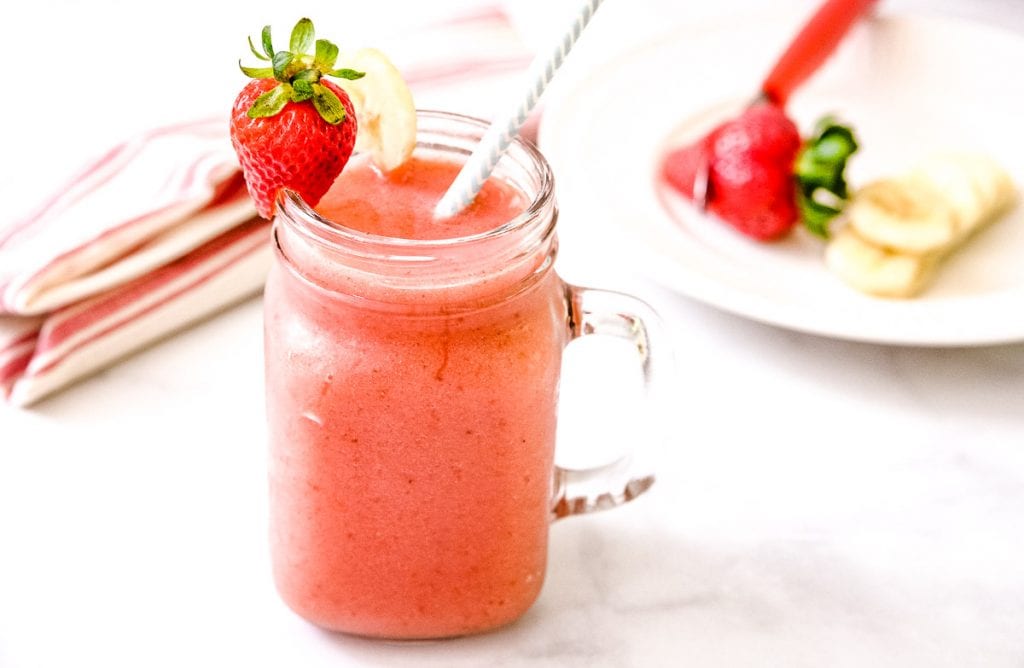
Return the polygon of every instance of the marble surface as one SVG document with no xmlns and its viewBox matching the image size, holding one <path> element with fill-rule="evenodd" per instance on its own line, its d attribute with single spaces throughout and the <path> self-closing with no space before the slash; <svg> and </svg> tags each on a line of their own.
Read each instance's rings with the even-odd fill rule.
<svg viewBox="0 0 1024 668">
<path fill-rule="evenodd" d="M 627 507 L 553 524 L 547 581 L 537 605 L 516 625 L 487 635 L 434 643 L 383 643 L 324 633 L 295 618 L 278 600 L 270 580 L 267 552 L 260 304 L 255 298 L 134 357 L 25 412 L 0 407 L 0 666 L 15 668 L 74 666 L 670 666 L 1024 666 L 1024 344 L 968 349 L 924 349 L 857 344 L 797 334 L 722 313 L 651 284 L 626 262 L 613 271 L 581 248 L 564 248 L 566 277 L 639 293 L 661 312 L 675 346 L 677 377 L 654 489 Z M 615 450 L 630 434 L 612 411 L 590 411 L 608 422 L 580 425 L 584 402 L 630 403 L 630 354 L 618 346 L 591 346 L 571 352 L 564 382 L 566 455 L 584 459 Z M 937 9 L 1004 23 L 1024 31 L 1018 3 L 990 1 L 938 3 Z M 5 194 L 33 186 L 7 163 L 2 173 Z M 43 121 L 9 107 L 0 112 L 37 129 Z M 22 19 L 45 15 L 49 3 L 39 2 Z"/>
</svg>

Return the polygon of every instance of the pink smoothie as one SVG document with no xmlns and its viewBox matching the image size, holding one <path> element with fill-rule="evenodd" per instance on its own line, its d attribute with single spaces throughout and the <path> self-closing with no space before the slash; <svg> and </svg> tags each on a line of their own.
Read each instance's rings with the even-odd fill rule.
<svg viewBox="0 0 1024 668">
<path fill-rule="evenodd" d="M 538 595 L 544 578 L 551 496 L 556 395 L 562 347 L 568 335 L 563 287 L 540 253 L 526 272 L 484 267 L 468 248 L 466 280 L 425 281 L 422 289 L 395 288 L 372 276 L 337 269 L 326 256 L 283 245 L 291 262 L 276 262 L 266 288 L 266 347 L 270 441 L 271 540 L 275 580 L 282 598 L 300 615 L 318 625 L 340 631 L 391 638 L 428 638 L 473 633 L 500 626 L 521 616 Z M 471 209 L 440 226 L 430 213 L 458 170 L 456 163 L 418 158 L 386 177 L 364 164 L 350 165 L 318 207 L 322 215 L 347 227 L 381 235 L 423 239 L 469 235 L 491 229 L 516 216 L 526 205 L 523 195 L 509 184 L 492 179 Z"/>
</svg>

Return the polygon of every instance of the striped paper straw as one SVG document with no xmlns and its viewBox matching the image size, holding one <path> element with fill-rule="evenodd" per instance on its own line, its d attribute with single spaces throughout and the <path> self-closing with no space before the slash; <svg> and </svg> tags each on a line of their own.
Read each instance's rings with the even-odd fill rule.
<svg viewBox="0 0 1024 668">
<path fill-rule="evenodd" d="M 572 24 L 547 56 L 535 58 L 530 68 L 531 75 L 529 79 L 532 83 L 517 106 L 508 113 L 495 119 L 435 209 L 435 218 L 442 219 L 455 215 L 471 203 L 478 193 L 509 145 L 518 134 L 530 111 L 534 108 L 543 92 L 591 19 L 604 0 L 586 0 L 576 15 Z"/>
</svg>

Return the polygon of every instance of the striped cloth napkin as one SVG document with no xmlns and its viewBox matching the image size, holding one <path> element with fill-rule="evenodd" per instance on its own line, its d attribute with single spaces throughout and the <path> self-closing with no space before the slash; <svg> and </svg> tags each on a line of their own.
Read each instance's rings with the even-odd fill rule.
<svg viewBox="0 0 1024 668">
<path fill-rule="evenodd" d="M 13 405 L 26 406 L 143 347 L 260 291 L 270 262 L 269 223 L 255 215 L 228 138 L 226 117 L 157 128 L 116 146 L 82 170 L 28 217 L 0 227 L 0 395 Z M 502 98 L 529 63 L 530 55 L 500 8 L 488 8 L 421 29 L 384 48 L 407 77 L 420 108 L 443 108 L 486 117 L 493 109 L 490 101 Z"/>
</svg>

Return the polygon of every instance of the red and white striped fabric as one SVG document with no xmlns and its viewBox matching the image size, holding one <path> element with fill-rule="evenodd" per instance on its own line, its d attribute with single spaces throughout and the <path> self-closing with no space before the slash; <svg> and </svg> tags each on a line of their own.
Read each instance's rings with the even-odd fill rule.
<svg viewBox="0 0 1024 668">
<path fill-rule="evenodd" d="M 228 139 L 226 118 L 180 124 L 151 131 L 116 146 L 84 169 L 26 219 L 0 227 L 0 395 L 14 405 L 25 406 L 165 336 L 260 291 L 270 259 L 269 223 L 255 216 Z M 428 27 L 385 48 L 406 75 L 421 108 L 442 108 L 486 116 L 498 90 L 507 93 L 531 57 L 500 10 L 490 8 Z"/>
<path fill-rule="evenodd" d="M 144 345 L 252 293 L 261 280 L 268 258 L 269 223 L 256 217 L 227 136 L 224 119 L 181 124 L 148 132 L 116 146 L 84 169 L 32 214 L 0 231 L 0 393 L 16 406 L 29 404 Z"/>
</svg>

